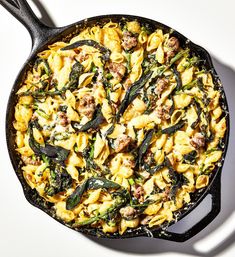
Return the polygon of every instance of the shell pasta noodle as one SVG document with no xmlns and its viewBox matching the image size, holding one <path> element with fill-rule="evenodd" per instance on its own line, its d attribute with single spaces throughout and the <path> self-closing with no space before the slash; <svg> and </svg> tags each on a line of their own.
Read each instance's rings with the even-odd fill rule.
<svg viewBox="0 0 235 257">
<path fill-rule="evenodd" d="M 40 199 L 51 206 L 54 215 L 68 226 L 77 229 L 84 227 L 96 228 L 106 234 L 125 234 L 129 230 L 143 226 L 154 228 L 171 222 L 177 219 L 177 212 L 191 203 L 192 194 L 207 187 L 213 172 L 220 164 L 224 147 L 222 143 L 226 130 L 226 112 L 220 100 L 222 98 L 220 86 L 215 83 L 200 57 L 181 45 L 173 31 L 168 33 L 160 29 L 152 30 L 134 20 L 117 23 L 109 22 L 103 26 L 97 25 L 81 31 L 65 42 L 57 42 L 38 54 L 33 66 L 28 70 L 25 78 L 17 93 L 18 100 L 15 109 L 15 117 L 13 125 L 16 131 L 15 138 L 15 148 L 22 162 L 19 170 L 31 189 L 35 191 Z"/>
</svg>

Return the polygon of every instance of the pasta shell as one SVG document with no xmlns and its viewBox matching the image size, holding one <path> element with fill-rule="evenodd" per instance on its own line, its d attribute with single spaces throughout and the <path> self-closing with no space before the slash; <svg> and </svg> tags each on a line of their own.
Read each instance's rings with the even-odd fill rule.
<svg viewBox="0 0 235 257">
<path fill-rule="evenodd" d="M 79 78 L 79 87 L 84 87 L 90 84 L 94 75 L 94 73 L 86 73 L 82 74 Z"/>
</svg>

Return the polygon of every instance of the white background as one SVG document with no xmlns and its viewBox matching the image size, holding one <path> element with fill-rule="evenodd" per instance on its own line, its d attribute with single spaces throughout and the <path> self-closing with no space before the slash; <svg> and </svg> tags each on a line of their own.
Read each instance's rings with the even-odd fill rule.
<svg viewBox="0 0 235 257">
<path fill-rule="evenodd" d="M 75 0 L 34 0 L 35 4 L 40 8 L 44 7 L 57 26 L 63 26 L 87 17 L 110 13 L 133 14 L 154 19 L 173 27 L 196 43 L 203 46 L 211 53 L 216 69 L 222 80 L 229 102 L 231 117 L 231 129 L 230 142 L 222 177 L 222 210 L 216 219 L 204 230 L 192 239 L 184 243 L 175 243 L 157 239 L 145 238 L 122 240 L 97 240 L 86 237 L 61 225 L 39 210 L 31 206 L 24 197 L 20 184 L 15 175 L 9 159 L 5 141 L 5 118 L 6 106 L 9 94 L 17 74 L 30 52 L 31 46 L 30 36 L 24 27 L 0 5 L 0 114 L 0 144 L 1 148 L 0 163 L 0 257 L 7 257 L 64 257 L 93 256 L 97 257 L 118 256 L 234 256 L 235 252 L 235 169 L 234 147 L 235 97 L 235 32 L 235 5 L 233 0 L 177 0 L 134 0 L 91 0 L 87 1 Z M 210 207 L 210 196 L 188 217 L 175 226 L 178 232 L 183 231 L 205 214 Z M 50 18 L 43 14 L 44 20 L 50 23 Z M 36 11 L 35 6 L 32 1 L 28 1 Z"/>
</svg>

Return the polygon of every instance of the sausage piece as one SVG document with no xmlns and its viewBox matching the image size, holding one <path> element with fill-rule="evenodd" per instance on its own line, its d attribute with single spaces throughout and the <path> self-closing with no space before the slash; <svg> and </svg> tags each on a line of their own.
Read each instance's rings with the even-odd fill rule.
<svg viewBox="0 0 235 257">
<path fill-rule="evenodd" d="M 128 207 L 124 207 L 119 210 L 121 211 L 119 211 L 122 217 L 127 220 L 131 220 L 135 218 L 136 214 L 136 210 L 132 207 L 130 206 L 126 206 Z"/>
<path fill-rule="evenodd" d="M 22 155 L 21 158 L 23 162 L 27 165 L 36 165 L 37 166 L 41 164 L 40 158 L 38 157 L 34 160 L 30 157 L 29 157 Z"/>
<path fill-rule="evenodd" d="M 59 122 L 60 125 L 64 127 L 68 125 L 69 123 L 68 118 L 65 112 L 58 112 L 57 114 Z"/>
<path fill-rule="evenodd" d="M 179 40 L 175 37 L 170 37 L 168 41 L 167 40 L 167 45 L 173 52 L 177 52 L 179 49 L 180 45 Z"/>
<path fill-rule="evenodd" d="M 78 109 L 80 113 L 86 116 L 91 119 L 94 113 L 95 109 L 95 100 L 93 96 L 86 94 L 85 94 L 81 100 L 80 100 Z"/>
<path fill-rule="evenodd" d="M 132 33 L 127 31 L 126 31 L 123 33 L 122 46 L 124 49 L 125 50 L 127 51 L 133 48 L 137 45 L 137 41 L 136 37 L 134 37 Z"/>
<path fill-rule="evenodd" d="M 115 153 L 116 151 L 117 153 L 122 151 L 126 149 L 127 146 L 131 143 L 132 139 L 132 138 L 126 135 L 120 135 L 114 142 Z"/>
<path fill-rule="evenodd" d="M 165 106 L 160 106 L 156 109 L 157 117 L 162 120 L 168 120 L 170 117 L 170 113 L 169 115 L 170 110 L 170 106 L 164 105 Z"/>
<path fill-rule="evenodd" d="M 200 133 L 196 133 L 193 138 L 192 138 L 190 142 L 193 147 L 197 149 L 198 149 L 205 146 L 205 137 Z"/>
<path fill-rule="evenodd" d="M 142 202 L 140 203 L 144 202 L 144 192 L 145 194 L 144 189 L 141 185 L 136 184 L 138 185 L 135 185 L 134 189 L 133 190 L 133 196 L 139 200 L 139 202 Z"/>
<path fill-rule="evenodd" d="M 114 78 L 120 81 L 124 76 L 126 71 L 126 67 L 121 63 L 117 63 L 111 62 L 108 67 L 110 71 L 110 72 Z"/>
<path fill-rule="evenodd" d="M 155 92 L 158 96 L 159 95 L 169 86 L 169 80 L 165 78 L 161 78 L 160 80 L 159 78 L 156 84 Z"/>
<path fill-rule="evenodd" d="M 167 62 L 169 62 L 171 58 L 175 56 L 175 54 L 179 51 L 180 45 L 179 40 L 175 37 L 170 37 L 168 40 L 166 45 L 167 45 L 169 49 L 165 52 L 167 53 L 165 53 Z"/>
</svg>

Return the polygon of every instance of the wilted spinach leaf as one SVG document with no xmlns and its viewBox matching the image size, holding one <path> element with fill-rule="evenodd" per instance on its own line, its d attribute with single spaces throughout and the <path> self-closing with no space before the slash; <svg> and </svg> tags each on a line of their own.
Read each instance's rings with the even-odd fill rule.
<svg viewBox="0 0 235 257">
<path fill-rule="evenodd" d="M 196 102 L 196 98 L 194 102 L 196 109 L 197 115 L 197 119 L 191 124 L 191 128 L 194 129 L 196 128 L 200 121 L 200 117 L 202 110 L 201 105 L 200 107 L 200 102 L 199 104 L 197 100 Z"/>
<path fill-rule="evenodd" d="M 146 171 L 152 175 L 156 173 L 158 171 L 165 167 L 165 163 L 163 160 L 163 163 L 157 165 L 149 168 L 150 169 L 146 169 Z"/>
</svg>

